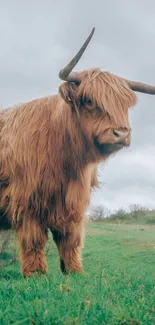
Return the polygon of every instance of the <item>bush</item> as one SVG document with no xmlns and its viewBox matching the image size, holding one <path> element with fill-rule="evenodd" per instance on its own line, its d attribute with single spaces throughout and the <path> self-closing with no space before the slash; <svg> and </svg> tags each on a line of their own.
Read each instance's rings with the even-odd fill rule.
<svg viewBox="0 0 155 325">
<path fill-rule="evenodd" d="M 12 238 L 13 233 L 12 230 L 7 230 L 5 231 L 0 231 L 0 255 L 4 254 L 8 248 L 10 241 Z"/>
<path fill-rule="evenodd" d="M 130 208 L 130 212 L 131 216 L 133 219 L 137 219 L 137 217 L 141 216 L 145 216 L 149 211 L 147 208 L 137 204 L 133 204 L 128 208 Z"/>
<path fill-rule="evenodd" d="M 98 221 L 103 221 L 103 220 L 105 217 L 105 210 L 103 206 L 97 206 L 93 208 L 92 208 L 90 213 L 90 217 L 88 217 L 92 220 L 97 222 Z"/>
<path fill-rule="evenodd" d="M 108 220 L 115 221 L 121 220 L 125 220 L 130 218 L 130 214 L 126 212 L 123 208 L 119 208 L 121 209 L 116 210 L 116 212 L 110 215 L 108 219 Z"/>
<path fill-rule="evenodd" d="M 149 218 L 148 219 L 146 222 L 148 224 L 155 224 L 155 215 L 153 216 L 152 216 Z"/>
</svg>

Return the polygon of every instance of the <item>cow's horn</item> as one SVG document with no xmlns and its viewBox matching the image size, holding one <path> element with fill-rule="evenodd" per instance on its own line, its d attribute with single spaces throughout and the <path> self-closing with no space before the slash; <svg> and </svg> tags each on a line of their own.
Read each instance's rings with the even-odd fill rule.
<svg viewBox="0 0 155 325">
<path fill-rule="evenodd" d="M 75 72 L 70 74 L 70 73 L 73 69 L 80 59 L 85 50 L 89 43 L 94 33 L 95 29 L 95 27 L 94 27 L 91 32 L 90 34 L 78 52 L 69 63 L 68 63 L 66 67 L 59 72 L 59 75 L 60 79 L 67 81 L 73 82 L 77 82 L 78 80 L 78 74 L 76 73 Z"/>
<path fill-rule="evenodd" d="M 144 93 L 155 95 L 155 86 L 153 86 L 142 83 L 136 81 L 132 81 L 124 79 L 127 83 L 130 88 L 134 91 Z"/>
</svg>

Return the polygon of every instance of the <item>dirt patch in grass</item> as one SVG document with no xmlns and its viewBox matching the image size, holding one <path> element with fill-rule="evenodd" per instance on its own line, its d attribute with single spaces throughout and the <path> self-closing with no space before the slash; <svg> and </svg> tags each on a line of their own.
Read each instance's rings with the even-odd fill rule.
<svg viewBox="0 0 155 325">
<path fill-rule="evenodd" d="M 103 235 L 107 234 L 107 231 L 100 230 L 102 231 L 98 230 L 87 230 L 86 233 L 88 235 Z"/>
</svg>

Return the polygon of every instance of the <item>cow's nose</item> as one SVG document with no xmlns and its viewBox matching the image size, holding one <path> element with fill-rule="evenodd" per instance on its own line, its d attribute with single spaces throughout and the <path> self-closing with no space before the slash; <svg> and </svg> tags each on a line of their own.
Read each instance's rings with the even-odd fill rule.
<svg viewBox="0 0 155 325">
<path fill-rule="evenodd" d="M 114 128 L 113 133 L 115 136 L 117 142 L 125 144 L 129 144 L 128 143 L 130 140 L 130 131 L 128 130 L 119 130 L 115 129 Z"/>
</svg>

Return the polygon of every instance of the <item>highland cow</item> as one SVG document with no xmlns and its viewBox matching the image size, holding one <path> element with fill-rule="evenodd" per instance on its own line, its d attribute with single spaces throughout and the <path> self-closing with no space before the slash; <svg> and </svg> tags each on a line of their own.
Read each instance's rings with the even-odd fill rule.
<svg viewBox="0 0 155 325">
<path fill-rule="evenodd" d="M 78 53 L 64 69 L 60 71 L 59 76 L 65 82 L 60 85 L 58 94 L 40 99 L 36 99 L 24 104 L 1 111 L 0 116 L 0 191 L 1 227 L 6 228 L 10 225 L 15 227 L 20 248 L 21 264 L 21 271 L 24 276 L 31 276 L 35 271 L 46 273 L 47 268 L 44 249 L 48 239 L 48 231 L 51 231 L 59 253 L 61 270 L 65 273 L 83 271 L 81 255 L 84 237 L 84 213 L 89 204 L 90 194 L 93 188 L 98 186 L 97 175 L 97 168 L 98 164 L 105 161 L 109 156 L 130 145 L 131 137 L 131 131 L 128 118 L 128 109 L 136 104 L 136 98 L 135 91 L 155 94 L 155 87 L 123 79 L 108 72 L 103 72 L 99 69 L 92 69 L 87 71 L 77 72 L 71 72 L 86 48 L 94 32 L 94 28 Z"/>
</svg>

